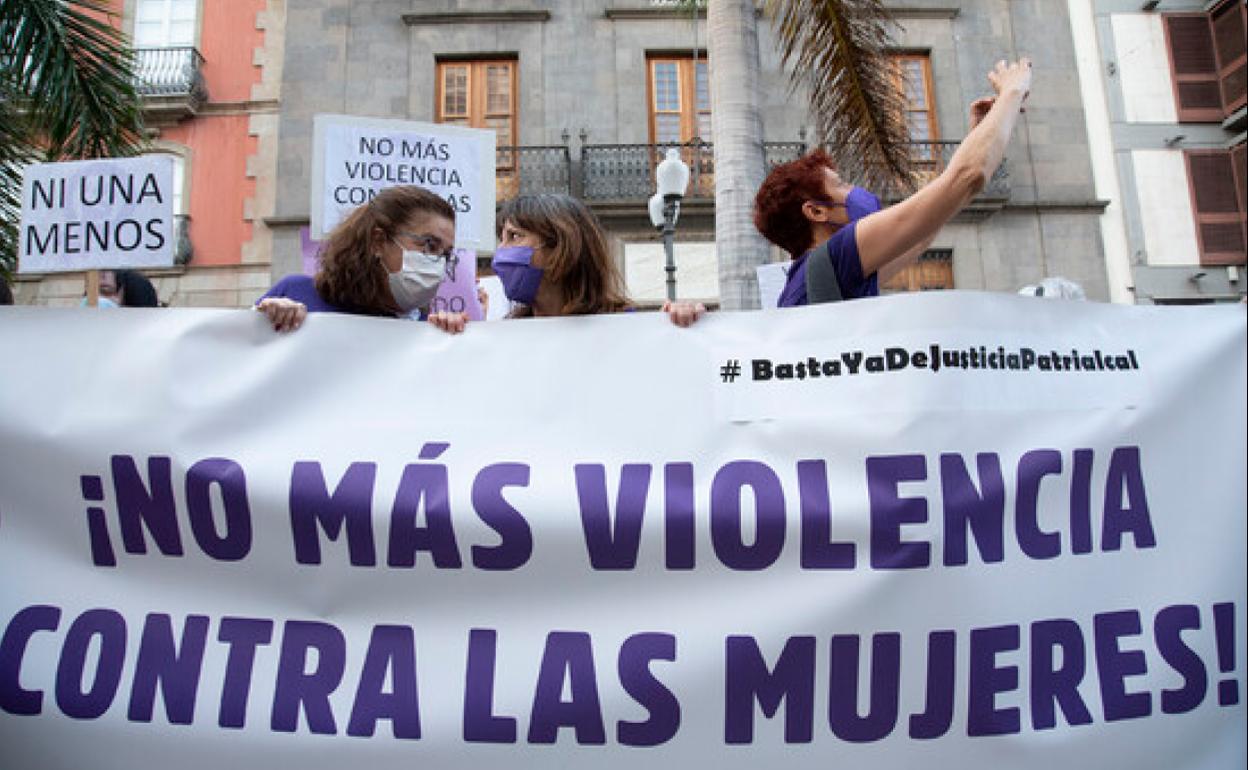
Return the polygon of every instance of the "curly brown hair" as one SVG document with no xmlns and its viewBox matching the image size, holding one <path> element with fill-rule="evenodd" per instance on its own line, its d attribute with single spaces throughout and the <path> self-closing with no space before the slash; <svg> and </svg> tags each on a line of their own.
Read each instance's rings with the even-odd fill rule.
<svg viewBox="0 0 1248 770">
<path fill-rule="evenodd" d="M 545 261 L 543 281 L 549 281 L 559 287 L 565 300 L 558 315 L 578 315 L 621 312 L 631 307 L 623 278 L 608 249 L 606 238 L 597 217 L 579 200 L 563 194 L 522 195 L 504 203 L 498 211 L 497 222 L 500 228 L 508 222 L 537 236 L 543 243 Z M 522 307 L 512 314 L 518 317 L 532 315 L 532 308 Z"/>
<path fill-rule="evenodd" d="M 386 238 L 393 238 L 406 221 L 415 213 L 426 212 L 444 217 L 454 223 L 456 213 L 449 203 L 434 193 L 416 186 L 396 186 L 379 191 L 371 201 L 355 209 L 329 234 L 319 253 L 320 267 L 314 279 L 316 290 L 324 300 L 354 314 L 392 316 L 400 312 L 389 290 L 388 272 L 376 254 L 375 231 L 380 230 Z"/>
<path fill-rule="evenodd" d="M 796 160 L 776 166 L 768 175 L 756 194 L 754 209 L 754 225 L 766 238 L 786 251 L 796 259 L 809 249 L 814 236 L 810 221 L 805 217 L 802 207 L 805 202 L 826 199 L 824 169 L 836 169 L 831 159 L 821 148 Z"/>
</svg>

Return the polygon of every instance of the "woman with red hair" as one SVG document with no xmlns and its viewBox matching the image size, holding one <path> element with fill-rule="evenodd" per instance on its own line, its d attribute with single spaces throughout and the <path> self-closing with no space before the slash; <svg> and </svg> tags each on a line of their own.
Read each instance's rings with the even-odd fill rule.
<svg viewBox="0 0 1248 770">
<path fill-rule="evenodd" d="M 889 208 L 854 216 L 854 209 L 870 203 L 867 192 L 841 181 L 827 155 L 820 150 L 772 170 L 760 188 L 755 201 L 755 225 L 767 239 L 789 252 L 794 260 L 778 304 L 785 307 L 879 295 L 877 272 L 889 262 L 924 249 L 934 237 L 984 186 L 1001 161 L 1031 83 L 1031 62 L 1024 58 L 1015 63 L 999 62 L 988 76 L 997 96 L 973 104 L 973 127 L 942 173 L 909 198 Z"/>
</svg>

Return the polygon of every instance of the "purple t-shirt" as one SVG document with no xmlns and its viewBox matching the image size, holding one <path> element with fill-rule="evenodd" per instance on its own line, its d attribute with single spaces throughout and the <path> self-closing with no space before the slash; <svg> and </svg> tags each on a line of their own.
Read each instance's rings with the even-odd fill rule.
<svg viewBox="0 0 1248 770">
<path fill-rule="evenodd" d="M 843 299 L 847 300 L 879 295 L 877 274 L 863 277 L 855 233 L 857 219 L 847 224 L 831 236 L 828 242 L 828 251 Z M 778 301 L 778 307 L 790 307 L 807 305 L 806 264 L 814 249 L 797 258 L 789 269 L 787 279 Z"/>
<path fill-rule="evenodd" d="M 308 312 L 331 312 L 342 313 L 349 312 L 338 306 L 330 303 L 323 299 L 316 290 L 313 277 L 300 274 L 294 274 L 283 277 L 260 298 L 279 297 L 295 300 L 305 305 Z"/>
</svg>

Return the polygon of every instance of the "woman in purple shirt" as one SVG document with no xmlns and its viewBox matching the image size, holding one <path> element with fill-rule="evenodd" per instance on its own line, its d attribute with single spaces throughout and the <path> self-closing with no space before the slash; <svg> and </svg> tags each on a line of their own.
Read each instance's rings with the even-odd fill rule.
<svg viewBox="0 0 1248 770">
<path fill-rule="evenodd" d="M 877 272 L 888 263 L 922 251 L 942 228 L 979 192 L 1000 163 L 1031 83 L 1031 62 L 1024 58 L 1015 63 L 999 62 L 988 76 L 997 96 L 977 102 L 972 107 L 972 129 L 941 174 L 910 197 L 889 208 L 854 217 L 855 196 L 870 193 L 842 182 L 826 153 L 819 151 L 773 169 L 757 193 L 754 214 L 756 227 L 769 240 L 789 252 L 794 260 L 778 304 L 785 307 L 879 295 Z"/>
<path fill-rule="evenodd" d="M 278 332 L 299 328 L 309 312 L 333 312 L 398 318 L 428 307 L 441 281 L 454 264 L 455 211 L 442 197 L 416 186 L 397 186 L 380 191 L 370 202 L 355 209 L 330 233 L 320 255 L 320 267 L 315 276 L 292 275 L 281 278 L 257 303 L 256 308 L 265 314 Z"/>
</svg>

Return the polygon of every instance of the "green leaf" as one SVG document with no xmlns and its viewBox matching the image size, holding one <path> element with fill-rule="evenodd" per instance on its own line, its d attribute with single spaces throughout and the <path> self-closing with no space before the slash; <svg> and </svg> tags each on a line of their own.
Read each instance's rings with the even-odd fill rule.
<svg viewBox="0 0 1248 770">
<path fill-rule="evenodd" d="M 767 0 L 767 12 L 772 18 L 784 62 L 791 67 L 795 85 L 803 82 L 810 91 L 810 109 L 815 119 L 815 139 L 825 146 L 846 179 L 871 188 L 897 187 L 912 189 L 914 176 L 905 117 L 906 104 L 894 66 L 886 53 L 895 25 L 880 0 Z"/>
<path fill-rule="evenodd" d="M 16 261 L 22 166 L 37 160 L 53 161 L 100 157 L 121 157 L 137 154 L 147 148 L 140 98 L 135 91 L 134 56 L 128 40 L 114 24 L 120 19 L 103 0 L 1 0 L 0 5 L 0 272 L 10 273 Z"/>
</svg>

